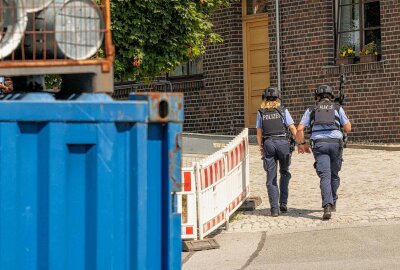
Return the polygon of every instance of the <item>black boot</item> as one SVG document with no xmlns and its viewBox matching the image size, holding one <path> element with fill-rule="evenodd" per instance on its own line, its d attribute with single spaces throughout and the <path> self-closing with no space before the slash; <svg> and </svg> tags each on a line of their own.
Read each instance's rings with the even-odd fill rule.
<svg viewBox="0 0 400 270">
<path fill-rule="evenodd" d="M 329 220 L 331 218 L 332 206 L 331 204 L 328 204 L 324 206 L 324 213 L 322 218 L 324 219 L 322 220 Z"/>
<path fill-rule="evenodd" d="M 280 210 L 282 213 L 286 213 L 287 211 L 287 204 L 285 203 L 280 203 Z"/>
<path fill-rule="evenodd" d="M 278 209 L 274 208 L 271 208 L 271 216 L 274 217 L 278 217 L 279 216 L 279 212 Z"/>
<path fill-rule="evenodd" d="M 332 212 L 336 212 L 336 204 L 338 199 L 338 195 L 335 196 L 335 201 L 332 207 Z"/>
</svg>

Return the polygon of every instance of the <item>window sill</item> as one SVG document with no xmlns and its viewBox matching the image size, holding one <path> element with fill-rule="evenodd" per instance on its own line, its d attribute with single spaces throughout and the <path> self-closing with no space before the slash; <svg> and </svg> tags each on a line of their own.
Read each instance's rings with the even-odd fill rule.
<svg viewBox="0 0 400 270">
<path fill-rule="evenodd" d="M 384 61 L 375 61 L 377 62 L 361 63 L 346 65 L 344 65 L 344 73 L 359 72 L 375 70 L 381 70 L 383 69 L 386 62 Z M 340 73 L 340 67 L 338 66 L 326 66 L 322 67 L 323 70 L 325 75 L 339 75 Z"/>
</svg>

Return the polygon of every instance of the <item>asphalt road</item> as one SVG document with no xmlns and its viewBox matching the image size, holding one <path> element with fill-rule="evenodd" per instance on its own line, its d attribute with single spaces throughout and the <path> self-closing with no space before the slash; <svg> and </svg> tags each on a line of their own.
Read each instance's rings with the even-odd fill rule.
<svg viewBox="0 0 400 270">
<path fill-rule="evenodd" d="M 267 270 L 305 269 L 309 270 L 316 269 L 320 270 L 327 269 L 331 270 L 342 269 L 368 269 L 386 269 L 391 270 L 400 269 L 400 222 L 396 222 L 392 224 L 359 226 L 355 227 L 328 228 L 326 229 L 269 235 L 265 232 L 231 233 L 218 234 L 215 238 L 220 245 L 220 249 L 188 253 L 183 253 L 183 270 L 227 270 L 231 269 L 248 270 L 269 269 Z"/>
</svg>

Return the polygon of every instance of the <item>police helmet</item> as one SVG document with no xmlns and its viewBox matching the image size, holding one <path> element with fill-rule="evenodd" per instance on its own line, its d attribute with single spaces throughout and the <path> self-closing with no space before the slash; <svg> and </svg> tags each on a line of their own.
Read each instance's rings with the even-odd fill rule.
<svg viewBox="0 0 400 270">
<path fill-rule="evenodd" d="M 265 89 L 263 94 L 262 97 L 264 99 L 273 99 L 280 98 L 280 91 L 275 87 L 269 87 Z"/>
<path fill-rule="evenodd" d="M 330 95 L 333 99 L 334 97 L 334 96 L 332 88 L 328 85 L 319 85 L 315 91 L 315 98 L 327 95 Z"/>
</svg>

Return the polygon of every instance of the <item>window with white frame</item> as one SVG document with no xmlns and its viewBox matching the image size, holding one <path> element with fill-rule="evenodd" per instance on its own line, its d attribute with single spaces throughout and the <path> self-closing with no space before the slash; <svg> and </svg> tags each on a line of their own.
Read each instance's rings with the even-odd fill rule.
<svg viewBox="0 0 400 270">
<path fill-rule="evenodd" d="M 337 53 L 341 47 L 351 45 L 356 51 L 360 51 L 364 45 L 374 42 L 377 45 L 379 54 L 381 51 L 381 36 L 380 13 L 380 1 L 366 0 L 336 0 L 337 44 L 336 43 Z"/>
</svg>

